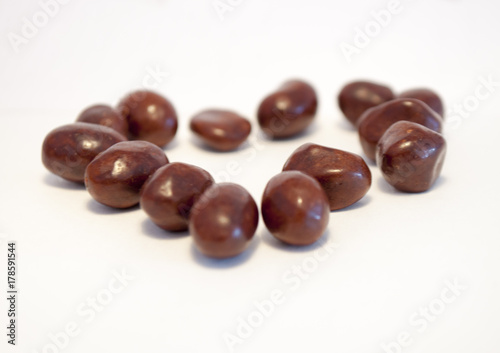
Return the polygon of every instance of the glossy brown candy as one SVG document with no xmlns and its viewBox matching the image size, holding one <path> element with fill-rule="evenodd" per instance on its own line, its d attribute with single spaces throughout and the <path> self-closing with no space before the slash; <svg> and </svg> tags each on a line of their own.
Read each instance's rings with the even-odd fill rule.
<svg viewBox="0 0 500 353">
<path fill-rule="evenodd" d="M 422 192 L 428 190 L 434 183 L 440 174 L 443 164 L 446 152 L 446 143 L 442 135 L 421 125 L 411 122 L 401 121 L 394 124 L 384 133 L 377 146 L 377 163 L 386 181 L 400 191 L 411 192 Z"/>
<path fill-rule="evenodd" d="M 340 108 L 344 115 L 353 125 L 357 125 L 358 120 L 365 111 L 380 104 L 394 99 L 394 94 L 390 88 L 376 83 L 365 81 L 355 81 L 344 86 L 338 96 L 338 103 Z"/>
<path fill-rule="evenodd" d="M 442 120 L 440 116 L 427 105 L 419 100 L 408 98 L 402 98 L 390 101 L 370 109 L 365 112 L 358 122 L 358 131 L 361 144 L 366 156 L 372 160 L 375 160 L 375 151 L 378 141 L 389 127 L 396 122 L 401 121 L 409 121 L 417 123 L 427 127 L 437 132 L 441 132 L 442 126 Z"/>
<path fill-rule="evenodd" d="M 368 191 L 371 185 L 371 172 L 363 159 L 359 156 L 355 154 L 341 150 L 310 143 L 306 143 L 295 150 L 284 165 L 283 170 L 295 170 L 300 171 L 309 175 L 316 179 L 322 186 L 328 198 L 331 211 L 341 209 L 350 206 L 362 198 Z"/>
<path fill-rule="evenodd" d="M 292 80 L 286 82 L 276 91 L 265 98 L 261 103 L 258 109 L 258 121 L 264 133 L 272 138 L 287 138 L 298 134 L 306 129 L 311 123 L 316 114 L 317 106 L 317 96 L 312 86 L 303 81 L 297 80 Z"/>
<path fill-rule="evenodd" d="M 108 127 L 86 123 L 75 123 L 62 126 L 53 130 L 45 137 L 42 148 L 42 161 L 45 167 L 51 172 L 67 180 L 75 182 L 83 183 L 84 179 L 85 170 L 87 166 L 100 152 L 104 151 L 114 144 L 127 140 L 126 138 L 114 130 Z"/>
<path fill-rule="evenodd" d="M 278 239 L 288 244 L 295 245 L 308 245 L 313 243 L 321 237 L 327 227 L 329 220 L 329 204 L 326 194 L 317 180 L 299 171 L 285 171 L 273 177 L 268 183 L 264 191 L 262 199 L 261 210 L 265 224 L 272 235 Z"/>
<path fill-rule="evenodd" d="M 248 120 L 233 112 L 225 110 L 212 109 L 203 111 L 197 114 L 191 119 L 190 126 L 191 130 L 209 146 L 214 149 L 220 151 L 227 151 L 234 150 L 246 140 L 251 131 L 251 125 Z"/>
<path fill-rule="evenodd" d="M 419 88 L 417 89 L 413 89 L 405 91 L 399 94 L 397 98 L 413 98 L 422 101 L 428 105 L 432 109 L 436 112 L 444 119 L 444 111 L 443 104 L 441 99 L 437 93 L 429 89 L 423 88 Z"/>
<path fill-rule="evenodd" d="M 226 258 L 235 256 L 243 252 L 256 231 L 259 216 L 257 206 L 251 195 L 241 186 L 231 183 L 222 183 L 213 185 L 204 192 L 199 200 L 192 208 L 189 227 L 190 232 L 198 249 L 207 256 L 217 258 Z"/>
<path fill-rule="evenodd" d="M 83 122 L 101 125 L 109 127 L 115 130 L 121 134 L 126 137 L 128 134 L 128 124 L 125 118 L 121 115 L 119 111 L 107 105 L 94 105 L 87 108 L 81 112 L 77 119 L 77 122 Z"/>
<path fill-rule="evenodd" d="M 178 125 L 177 116 L 174 108 L 170 102 L 164 97 L 154 92 L 144 90 L 142 91 L 136 91 L 126 96 L 118 105 L 118 109 L 128 122 L 129 128 L 129 138 L 132 140 L 142 140 L 150 142 L 160 147 L 167 145 L 174 137 L 176 133 Z"/>
<path fill-rule="evenodd" d="M 142 188 L 140 201 L 141 207 L 155 224 L 168 231 L 182 231 L 188 229 L 188 221 L 191 209 L 194 204 L 200 197 L 203 192 L 214 183 L 212 176 L 205 170 L 193 165 L 182 163 L 170 163 L 158 169 L 148 180 Z"/>
<path fill-rule="evenodd" d="M 163 150 L 151 143 L 144 141 L 124 141 L 116 144 L 97 156 L 87 167 L 85 175 L 85 184 L 89 193 L 98 202 L 105 205 L 116 208 L 126 208 L 131 207 L 139 203 L 140 191 L 143 185 L 150 176 L 159 168 L 168 163 L 168 160 Z"/>
</svg>

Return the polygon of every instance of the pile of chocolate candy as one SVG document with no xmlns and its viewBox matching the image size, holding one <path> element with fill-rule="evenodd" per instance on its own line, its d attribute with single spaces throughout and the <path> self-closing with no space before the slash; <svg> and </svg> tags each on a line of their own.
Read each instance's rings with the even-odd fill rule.
<svg viewBox="0 0 500 353">
<path fill-rule="evenodd" d="M 232 183 L 216 183 L 209 172 L 196 166 L 179 162 L 170 163 L 162 147 L 171 142 L 177 132 L 178 120 L 174 107 L 167 99 L 152 91 L 136 91 L 126 96 L 115 108 L 105 105 L 96 105 L 84 110 L 74 123 L 57 128 L 46 136 L 42 149 L 42 161 L 49 171 L 72 182 L 84 183 L 90 195 L 99 203 L 114 208 L 129 208 L 138 204 L 158 227 L 170 232 L 189 231 L 198 249 L 207 256 L 217 258 L 233 257 L 243 252 L 254 235 L 259 221 L 259 211 L 256 203 L 245 187 Z M 396 96 L 389 87 L 369 82 L 358 81 L 345 85 L 338 97 L 339 107 L 347 119 L 357 128 L 362 148 L 367 158 L 376 162 L 385 180 L 398 190 L 405 192 L 423 192 L 431 187 L 440 174 L 447 146 L 441 132 L 443 121 L 443 105 L 438 95 L 429 89 L 410 90 Z M 261 212 L 265 225 L 271 234 L 284 243 L 300 246 L 312 244 L 322 236 L 329 222 L 330 212 L 348 207 L 363 198 L 371 186 L 371 172 L 363 158 L 353 153 L 308 142 L 296 149 L 284 164 L 283 171 L 269 181 L 262 195 Z M 303 132 L 313 121 L 317 108 L 317 95 L 312 86 L 301 80 L 290 80 L 261 101 L 257 114 L 259 126 L 270 139 L 290 138 Z M 251 131 L 250 121 L 234 112 L 225 110 L 205 110 L 192 117 L 189 128 L 213 151 L 229 151 L 237 149 L 248 137 Z"/>
</svg>

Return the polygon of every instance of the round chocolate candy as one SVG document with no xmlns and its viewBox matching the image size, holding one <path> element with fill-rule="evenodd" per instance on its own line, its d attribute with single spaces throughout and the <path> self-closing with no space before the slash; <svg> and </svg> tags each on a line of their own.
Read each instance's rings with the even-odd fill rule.
<svg viewBox="0 0 500 353">
<path fill-rule="evenodd" d="M 120 113 L 118 110 L 107 105 L 94 105 L 87 108 L 81 112 L 76 121 L 79 122 L 83 122 L 101 125 L 109 127 L 115 130 L 124 136 L 128 136 L 128 124 L 126 120 Z"/>
<path fill-rule="evenodd" d="M 272 138 L 285 138 L 294 136 L 305 130 L 311 123 L 316 114 L 317 106 L 317 96 L 312 86 L 303 81 L 297 80 L 292 80 L 286 82 L 276 91 L 265 98 L 261 103 L 258 110 L 258 121 L 264 133 Z"/>
<path fill-rule="evenodd" d="M 188 229 L 188 222 L 191 209 L 194 204 L 200 197 L 203 192 L 214 183 L 212 176 L 205 170 L 196 166 L 188 164 L 175 162 L 177 163 L 170 163 L 158 169 L 148 180 L 142 188 L 140 201 L 141 207 L 148 215 L 153 222 L 159 227 L 168 231 L 182 231 Z"/>
<path fill-rule="evenodd" d="M 249 121 L 243 117 L 233 112 L 225 110 L 209 109 L 211 110 L 205 110 L 197 114 L 191 119 L 190 126 L 191 130 L 207 145 L 217 151 L 230 151 L 235 149 L 245 141 L 251 132 L 251 125 Z"/>
<path fill-rule="evenodd" d="M 390 88 L 376 83 L 365 81 L 355 81 L 344 86 L 338 96 L 338 103 L 340 108 L 344 115 L 352 124 L 356 126 L 359 118 L 368 109 L 390 100 L 394 99 L 394 94 Z"/>
<path fill-rule="evenodd" d="M 341 150 L 310 143 L 306 143 L 295 150 L 283 167 L 283 171 L 294 170 L 300 171 L 309 175 L 316 179 L 322 186 L 328 198 L 331 211 L 341 209 L 350 206 L 362 198 L 368 191 L 371 185 L 371 174 L 370 170 L 363 159 L 359 156 L 355 154 Z"/>
<path fill-rule="evenodd" d="M 358 123 L 358 131 L 361 144 L 364 151 L 367 157 L 374 161 L 375 159 L 375 151 L 378 141 L 389 127 L 396 122 L 401 121 L 408 121 L 417 123 L 427 127 L 437 132 L 441 132 L 442 126 L 442 120 L 440 116 L 426 104 L 419 100 L 408 98 L 400 98 L 382 104 L 366 111 L 360 119 Z"/>
<path fill-rule="evenodd" d="M 398 190 L 406 192 L 422 192 L 428 190 L 434 183 L 439 176 L 443 165 L 446 152 L 446 142 L 442 135 L 424 126 L 411 122 L 401 121 L 392 125 L 384 134 L 378 143 L 377 148 L 377 163 L 386 181 Z"/>
<path fill-rule="evenodd" d="M 144 90 L 140 91 L 136 91 L 128 95 L 119 103 L 118 108 L 122 115 L 127 119 L 129 127 L 129 138 L 132 140 L 142 140 L 150 142 L 160 147 L 167 145 L 175 136 L 178 125 L 177 116 L 174 108 L 170 102 L 164 97 L 156 93 L 149 91 Z"/>
<path fill-rule="evenodd" d="M 243 252 L 250 241 L 253 237 L 257 227 L 259 215 L 257 206 L 251 195 L 241 186 L 231 183 L 221 183 L 213 185 L 204 192 L 201 197 L 191 210 L 189 229 L 197 248 L 205 255 L 215 258 L 226 258 L 233 257 Z"/>
<path fill-rule="evenodd" d="M 272 235 L 278 239 L 288 244 L 295 245 L 308 245 L 313 243 L 321 237 L 327 227 L 329 220 L 329 205 L 327 197 L 323 189 L 316 179 L 299 171 L 285 171 L 273 177 L 267 184 L 263 194 L 261 208 L 262 215 L 266 226 Z"/>
<path fill-rule="evenodd" d="M 88 165 L 100 152 L 104 151 L 113 145 L 119 142 L 126 141 L 125 137 L 109 127 L 86 123 L 75 123 L 62 126 L 53 130 L 45 137 L 42 148 L 42 161 L 45 167 L 51 172 L 67 180 L 75 182 L 84 183 L 84 178 L 85 170 Z"/>
<path fill-rule="evenodd" d="M 98 202 L 105 205 L 116 208 L 126 208 L 134 206 L 139 203 L 141 188 L 148 178 L 159 168 L 168 163 L 168 160 L 163 150 L 155 145 L 145 141 L 124 141 L 116 144 L 97 156 L 88 166 L 85 173 L 85 184 L 90 195 Z"/>
</svg>

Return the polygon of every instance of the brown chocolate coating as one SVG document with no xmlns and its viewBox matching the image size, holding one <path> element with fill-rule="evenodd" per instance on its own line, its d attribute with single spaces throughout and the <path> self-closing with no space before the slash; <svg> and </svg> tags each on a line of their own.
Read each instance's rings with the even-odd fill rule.
<svg viewBox="0 0 500 353">
<path fill-rule="evenodd" d="M 100 152 L 104 151 L 114 144 L 127 140 L 126 138 L 114 130 L 108 127 L 86 123 L 75 123 L 62 126 L 53 130 L 45 137 L 42 148 L 42 161 L 45 167 L 51 172 L 67 180 L 75 182 L 84 183 L 84 178 L 85 170 L 87 166 Z"/>
<path fill-rule="evenodd" d="M 386 181 L 400 191 L 409 192 L 422 192 L 428 190 L 436 180 L 440 174 L 443 164 L 446 152 L 446 143 L 442 135 L 421 125 L 411 122 L 401 121 L 394 124 L 384 133 L 377 146 L 377 163 Z"/>
<path fill-rule="evenodd" d="M 87 108 L 81 112 L 76 121 L 89 123 L 96 124 L 109 127 L 115 130 L 121 134 L 126 137 L 128 134 L 128 124 L 126 119 L 122 116 L 118 110 L 107 105 L 94 105 Z"/>
<path fill-rule="evenodd" d="M 276 91 L 265 98 L 261 103 L 258 109 L 258 121 L 260 126 L 265 134 L 272 138 L 287 138 L 298 134 L 306 129 L 311 123 L 316 113 L 317 107 L 317 96 L 315 91 L 312 86 L 303 81 L 297 80 L 292 80 L 286 82 Z"/>
<path fill-rule="evenodd" d="M 329 220 L 329 205 L 327 197 L 323 189 L 317 180 L 299 171 L 285 171 L 273 177 L 267 184 L 263 194 L 261 208 L 262 215 L 266 226 L 272 235 L 278 239 L 288 244 L 295 245 L 308 245 L 313 243 L 321 237 L 327 227 Z"/>
<path fill-rule="evenodd" d="M 244 251 L 247 245 L 254 235 L 258 224 L 259 215 L 257 206 L 254 200 L 247 190 L 237 184 L 229 183 L 215 184 L 208 188 L 191 210 L 189 229 L 197 248 L 205 255 L 216 258 L 226 258 L 235 256 Z"/>
<path fill-rule="evenodd" d="M 144 91 L 136 91 L 128 95 L 119 103 L 118 108 L 122 115 L 127 119 L 129 126 L 129 138 L 132 140 L 142 140 L 150 142 L 160 147 L 167 145 L 175 136 L 178 125 L 177 116 L 174 108 L 170 102 L 164 97 L 154 92 L 142 90 Z"/>
<path fill-rule="evenodd" d="M 437 93 L 429 89 L 423 88 L 413 89 L 405 91 L 399 94 L 397 98 L 412 98 L 417 99 L 425 103 L 432 109 L 436 112 L 444 119 L 444 109 L 443 104 L 441 99 Z"/>
<path fill-rule="evenodd" d="M 220 151 L 227 151 L 234 150 L 246 140 L 251 131 L 251 125 L 249 121 L 243 117 L 231 111 L 211 109 L 203 111 L 197 114 L 191 119 L 190 126 L 191 130 L 209 146 L 214 149 Z"/>
<path fill-rule="evenodd" d="M 364 81 L 355 81 L 344 86 L 338 96 L 338 103 L 340 108 L 344 115 L 352 124 L 356 126 L 359 119 L 364 112 L 368 109 L 376 106 L 380 104 L 394 99 L 394 94 L 390 88 L 376 83 Z"/>
<path fill-rule="evenodd" d="M 341 209 L 350 206 L 362 198 L 368 191 L 371 185 L 371 174 L 370 170 L 363 159 L 359 156 L 355 154 L 341 150 L 318 145 L 310 143 L 306 143 L 295 150 L 283 167 L 283 171 L 292 170 L 300 171 L 309 175 L 316 179 L 322 186 L 328 198 L 331 211 Z"/>
<path fill-rule="evenodd" d="M 437 132 L 441 132 L 442 126 L 442 120 L 440 116 L 422 101 L 409 98 L 403 98 L 390 101 L 370 109 L 365 112 L 358 122 L 358 131 L 361 144 L 366 156 L 372 160 L 375 160 L 375 151 L 378 141 L 389 127 L 396 122 L 401 121 L 409 121 L 417 123 L 427 127 Z"/>
<path fill-rule="evenodd" d="M 203 192 L 214 183 L 212 176 L 203 169 L 193 165 L 181 163 L 171 163 L 159 168 L 147 181 L 142 188 L 140 201 L 141 207 L 148 215 L 153 222 L 161 228 L 170 231 L 182 231 L 188 229 L 188 221 L 191 209 L 194 204 L 200 197 Z"/>
<path fill-rule="evenodd" d="M 124 141 L 116 144 L 97 156 L 87 167 L 85 175 L 85 184 L 88 191 L 93 198 L 100 203 L 115 208 L 126 208 L 131 207 L 139 203 L 141 188 L 148 178 L 159 168 L 168 163 L 168 160 L 163 150 L 151 143 L 144 141 Z"/>
</svg>

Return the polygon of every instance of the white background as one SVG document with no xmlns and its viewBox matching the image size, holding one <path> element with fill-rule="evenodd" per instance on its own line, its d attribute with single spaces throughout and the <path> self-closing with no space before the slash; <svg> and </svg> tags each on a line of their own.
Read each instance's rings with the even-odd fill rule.
<svg viewBox="0 0 500 353">
<path fill-rule="evenodd" d="M 19 333 L 17 347 L 6 345 L 7 301 L 0 301 L 1 352 L 52 352 L 49 335 L 62 331 L 72 321 L 80 328 L 62 352 L 228 352 L 223 333 L 237 334 L 239 316 L 245 320 L 255 311 L 255 301 L 267 300 L 275 289 L 283 292 L 286 300 L 235 348 L 239 352 L 350 352 L 379 353 L 406 331 L 411 342 L 404 352 L 496 353 L 500 344 L 500 320 L 498 144 L 500 87 L 496 87 L 469 112 L 466 119 L 447 116 L 446 132 L 448 153 L 441 178 L 430 192 L 412 195 L 393 191 L 372 163 L 373 185 L 367 196 L 355 206 L 331 214 L 329 229 L 322 241 L 336 243 L 337 249 L 301 282 L 298 290 L 282 279 L 294 265 L 309 263 L 321 244 L 299 249 L 283 246 L 271 238 L 261 221 L 251 248 L 239 258 L 223 261 L 208 260 L 196 252 L 188 235 L 174 236 L 155 227 L 141 210 L 115 211 L 95 203 L 84 189 L 49 174 L 40 161 L 42 139 L 53 128 L 73 121 L 82 109 L 97 102 L 115 104 L 127 92 L 139 88 L 151 68 L 170 73 L 155 89 L 170 98 L 179 113 L 180 129 L 174 142 L 165 149 L 170 160 L 197 164 L 220 178 L 232 172 L 229 180 L 245 186 L 259 203 L 266 182 L 279 171 L 292 150 L 309 141 L 362 154 L 356 133 L 344 120 L 334 99 L 345 82 L 361 78 L 386 83 L 396 91 L 421 86 L 432 87 L 443 96 L 448 114 L 457 105 L 469 102 L 482 78 L 500 82 L 499 4 L 492 0 L 402 0 L 400 10 L 348 63 L 340 48 L 342 42 L 353 44 L 357 26 L 362 29 L 373 19 L 371 12 L 387 8 L 388 1 L 273 0 L 240 2 L 221 21 L 210 0 L 68 1 L 36 34 L 15 51 L 8 38 L 10 32 L 20 35 L 24 17 L 31 19 L 41 8 L 37 1 L 1 0 L 0 5 L 0 109 L 1 124 L 0 183 L 0 231 L 6 240 L 18 241 Z M 316 87 L 321 105 L 314 125 L 305 136 L 275 143 L 259 137 L 255 114 L 259 101 L 283 81 L 295 77 L 306 79 Z M 254 130 L 249 143 L 236 152 L 219 154 L 199 148 L 187 128 L 190 116 L 207 107 L 231 108 L 252 119 Z M 113 278 L 113 272 L 124 270 L 135 278 L 92 320 L 76 313 L 82 302 L 103 292 Z M 456 281 L 467 288 L 422 330 L 410 321 L 414 313 L 433 302 L 437 309 L 446 281 Z M 1 289 L 6 288 L 6 241 L 1 246 Z"/>
</svg>

